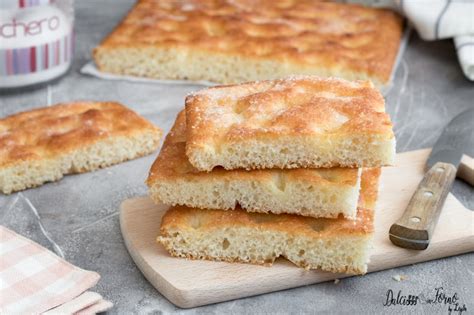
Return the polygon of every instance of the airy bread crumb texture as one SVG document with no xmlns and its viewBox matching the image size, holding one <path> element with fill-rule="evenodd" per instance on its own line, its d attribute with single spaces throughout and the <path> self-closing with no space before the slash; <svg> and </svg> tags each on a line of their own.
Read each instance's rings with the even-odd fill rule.
<svg viewBox="0 0 474 315">
<path fill-rule="evenodd" d="M 362 274 L 366 273 L 369 260 L 373 233 L 372 221 L 374 216 L 371 210 L 359 210 L 358 221 L 353 221 L 341 219 L 317 219 L 300 217 L 293 215 L 280 215 L 247 213 L 240 209 L 224 213 L 220 210 L 180 209 L 172 208 L 164 217 L 161 230 L 161 235 L 157 239 L 173 256 L 194 259 L 205 259 L 232 262 L 242 262 L 266 265 L 272 265 L 276 258 L 281 256 L 286 258 L 298 266 L 308 269 L 319 269 L 332 272 L 341 272 L 353 274 Z M 221 218 L 225 215 L 232 218 Z M 182 213 L 176 215 L 177 210 Z"/>
<path fill-rule="evenodd" d="M 193 259 L 203 259 L 219 261 L 250 263 L 271 266 L 277 257 L 283 256 L 296 265 L 306 269 L 320 269 L 326 271 L 338 273 L 361 274 L 366 274 L 370 255 L 372 237 L 368 235 L 352 236 L 343 236 L 338 238 L 316 240 L 303 236 L 291 235 L 279 232 L 269 231 L 260 231 L 252 229 L 239 227 L 239 228 L 220 229 L 211 233 L 187 232 L 170 232 L 172 236 L 165 235 L 157 239 L 169 251 L 172 256 Z"/>
<path fill-rule="evenodd" d="M 116 102 L 73 102 L 46 107 L 20 113 L 0 119 L 0 191 L 6 194 L 40 185 L 47 182 L 58 180 L 67 174 L 86 172 L 118 163 L 148 154 L 157 149 L 162 134 L 161 130 L 145 119 L 126 107 Z"/>
<path fill-rule="evenodd" d="M 188 150 L 189 161 L 199 170 L 209 171 L 217 166 L 221 166 L 228 170 L 243 168 L 248 170 L 270 168 L 282 168 L 290 169 L 299 168 L 364 167 L 375 167 L 395 164 L 396 145 L 395 138 L 388 139 L 384 136 L 355 134 L 342 137 L 309 136 L 293 137 L 281 137 L 271 141 L 259 140 L 223 143 L 216 149 L 210 146 L 204 147 L 200 150 Z"/>
<path fill-rule="evenodd" d="M 23 161 L 5 168 L 0 168 L 0 190 L 5 194 L 39 186 L 45 183 L 60 180 L 64 175 L 91 171 L 109 166 L 146 155 L 154 151 L 157 146 L 156 134 L 142 134 L 138 136 L 130 138 L 124 137 L 102 140 L 94 144 L 51 158 L 40 160 Z"/>
<path fill-rule="evenodd" d="M 355 218 L 359 194 L 361 169 L 334 168 L 330 169 L 296 169 L 290 170 L 268 169 L 255 171 L 214 169 L 210 172 L 199 172 L 190 164 L 185 154 L 186 136 L 186 123 L 185 114 L 183 110 L 178 116 L 174 125 L 167 136 L 159 155 L 151 168 L 147 183 L 150 189 L 149 194 L 155 201 L 171 205 L 185 205 L 191 207 L 217 209 L 235 209 L 237 205 L 251 212 L 291 213 L 315 217 L 336 217 L 340 214 L 348 218 Z"/>
<path fill-rule="evenodd" d="M 185 205 L 190 207 L 229 210 L 240 206 L 250 212 L 269 213 L 279 214 L 284 213 L 290 213 L 313 217 L 335 218 L 341 215 L 347 218 L 354 219 L 356 214 L 356 207 L 359 194 L 357 187 L 315 187 L 302 182 L 284 182 L 278 179 L 279 174 L 274 181 L 248 180 L 223 181 L 204 180 L 192 182 L 186 180 L 166 181 L 156 181 L 150 188 L 149 194 L 155 202 L 171 205 Z"/>
<path fill-rule="evenodd" d="M 192 50 L 191 51 L 180 48 L 169 47 L 165 48 L 155 47 L 144 47 L 136 48 L 127 46 L 114 48 L 98 48 L 94 54 L 95 61 L 101 71 L 109 73 L 166 80 L 181 80 L 200 81 L 224 84 L 228 84 L 269 79 L 277 79 L 296 74 L 305 75 L 314 75 L 322 77 L 339 77 L 351 80 L 371 80 L 376 86 L 381 87 L 387 84 L 389 80 L 381 80 L 376 76 L 372 76 L 362 71 L 352 71 L 348 68 L 338 67 L 331 68 L 320 65 L 303 65 L 291 63 L 283 63 L 277 60 L 264 60 L 238 55 L 232 56 L 215 52 Z"/>
</svg>

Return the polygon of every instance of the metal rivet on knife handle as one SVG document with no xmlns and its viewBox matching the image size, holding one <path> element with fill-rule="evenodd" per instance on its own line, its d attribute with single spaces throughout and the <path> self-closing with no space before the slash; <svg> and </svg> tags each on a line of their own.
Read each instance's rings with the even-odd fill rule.
<svg viewBox="0 0 474 315">
<path fill-rule="evenodd" d="M 391 226 L 389 233 L 390 240 L 396 245 L 402 247 L 411 249 L 422 250 L 427 248 L 431 239 L 444 203 L 454 181 L 457 169 L 452 164 L 446 163 L 438 162 L 427 172 L 411 199 L 404 213 L 400 219 Z"/>
</svg>

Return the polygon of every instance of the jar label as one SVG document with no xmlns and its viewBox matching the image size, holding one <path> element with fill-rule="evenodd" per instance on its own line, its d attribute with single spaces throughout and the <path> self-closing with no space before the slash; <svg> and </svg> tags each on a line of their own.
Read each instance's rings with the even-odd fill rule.
<svg viewBox="0 0 474 315">
<path fill-rule="evenodd" d="M 0 49 L 0 76 L 6 76 L 32 73 L 49 69 L 69 62 L 72 58 L 74 50 L 74 32 L 71 32 L 67 35 L 54 41 L 25 48 Z"/>
<path fill-rule="evenodd" d="M 41 5 L 47 5 L 56 1 L 54 0 L 1 0 L 0 3 L 0 9 L 20 8 L 24 8 L 29 7 Z"/>
</svg>

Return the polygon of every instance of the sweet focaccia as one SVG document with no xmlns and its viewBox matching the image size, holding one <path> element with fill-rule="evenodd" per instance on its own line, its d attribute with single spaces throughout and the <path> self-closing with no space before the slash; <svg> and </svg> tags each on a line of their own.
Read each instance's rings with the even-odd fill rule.
<svg viewBox="0 0 474 315">
<path fill-rule="evenodd" d="M 0 190 L 5 194 L 41 185 L 46 182 L 59 180 L 65 174 L 85 172 L 104 167 L 148 154 L 157 149 L 162 131 L 131 110 L 117 103 L 111 102 L 77 102 L 75 103 L 62 104 L 21 113 L 0 119 Z"/>
<path fill-rule="evenodd" d="M 186 120 L 185 113 L 183 110 L 178 116 L 175 123 L 165 141 L 158 157 L 151 168 L 147 183 L 150 188 L 150 196 L 157 202 L 173 205 L 185 205 L 189 207 L 217 209 L 235 209 L 238 204 L 246 210 L 251 212 L 292 213 L 306 216 L 335 218 L 341 213 L 344 217 L 354 219 L 356 215 L 360 184 L 360 169 L 355 168 L 309 169 L 295 169 L 289 170 L 271 169 L 247 171 L 243 170 L 236 170 L 228 171 L 221 168 L 216 168 L 210 172 L 199 172 L 190 164 L 185 154 L 186 136 Z"/>
<path fill-rule="evenodd" d="M 105 72 L 162 79 L 177 79 L 206 80 L 218 83 L 237 83 L 246 81 L 281 78 L 293 74 L 306 74 L 342 77 L 348 79 L 370 79 L 378 85 L 386 84 L 389 80 L 400 44 L 403 26 L 401 17 L 389 10 L 364 7 L 359 5 L 324 2 L 317 0 L 285 1 L 262 0 L 257 2 L 244 0 L 228 1 L 209 1 L 139 0 L 122 22 L 115 29 L 94 51 L 94 59 L 99 69 Z"/>
<path fill-rule="evenodd" d="M 314 218 L 285 214 L 269 214 L 249 213 L 241 209 L 230 211 L 190 208 L 183 206 L 173 207 L 164 215 L 158 240 L 173 256 L 194 259 L 205 259 L 232 262 L 246 262 L 258 264 L 271 265 L 277 257 L 283 256 L 298 266 L 308 269 L 320 269 L 333 272 L 344 272 L 354 274 L 363 274 L 367 271 L 374 229 L 373 222 L 374 208 L 377 197 L 377 189 L 380 169 L 372 169 L 362 175 L 362 187 L 357 220 Z"/>
<path fill-rule="evenodd" d="M 394 164 L 395 153 L 395 139 L 389 115 L 385 111 L 384 99 L 378 90 L 368 81 L 349 81 L 332 78 L 321 78 L 310 76 L 300 76 L 280 80 L 251 82 L 242 84 L 208 88 L 189 95 L 186 99 L 187 132 L 186 153 L 192 165 L 201 171 L 209 171 L 218 165 L 228 169 L 244 168 L 249 169 L 274 168 L 329 167 L 376 167 Z"/>
</svg>

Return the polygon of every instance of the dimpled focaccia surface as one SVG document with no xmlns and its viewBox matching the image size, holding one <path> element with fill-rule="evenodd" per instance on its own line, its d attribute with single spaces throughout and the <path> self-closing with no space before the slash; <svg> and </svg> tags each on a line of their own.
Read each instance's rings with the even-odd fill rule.
<svg viewBox="0 0 474 315">
<path fill-rule="evenodd" d="M 361 169 L 353 168 L 309 169 L 293 169 L 289 170 L 269 169 L 248 171 L 242 170 L 228 170 L 217 168 L 210 172 L 199 172 L 189 162 L 185 153 L 186 137 L 186 121 L 185 112 L 181 111 L 178 115 L 175 123 L 165 141 L 158 157 L 151 168 L 147 183 L 150 189 L 150 196 L 157 202 L 173 205 L 185 205 L 191 207 L 219 209 L 234 209 L 239 205 L 247 211 L 268 213 L 292 213 L 314 217 L 337 217 L 340 213 L 345 217 L 354 219 L 357 212 L 357 202 L 359 195 Z"/>
<path fill-rule="evenodd" d="M 367 81 L 348 81 L 340 79 L 309 76 L 300 76 L 280 80 L 251 82 L 242 84 L 208 88 L 189 95 L 186 99 L 187 132 L 186 153 L 192 165 L 201 170 L 209 171 L 216 166 L 222 166 L 227 169 L 244 168 L 248 169 L 265 168 L 336 167 L 376 167 L 393 164 L 395 153 L 395 140 L 389 115 L 385 111 L 384 97 Z"/>
<path fill-rule="evenodd" d="M 118 26 L 94 51 L 94 59 L 100 70 L 106 72 L 166 79 L 208 80 L 218 83 L 237 83 L 246 81 L 281 78 L 293 74 L 310 74 L 322 76 L 335 76 L 351 79 L 371 79 L 377 84 L 386 84 L 389 80 L 399 47 L 403 27 L 401 17 L 389 10 L 365 7 L 358 5 L 312 0 L 277 1 L 268 0 L 262 1 L 237 0 L 233 1 L 204 1 L 140 0 Z"/>
<path fill-rule="evenodd" d="M 60 104 L 13 115 L 0 120 L 0 191 L 7 193 L 40 185 L 46 182 L 60 179 L 65 174 L 89 171 L 117 163 L 150 153 L 157 148 L 161 135 L 161 130 L 131 110 L 115 102 L 77 102 L 73 103 Z"/>
<path fill-rule="evenodd" d="M 348 220 L 340 217 L 336 219 L 313 218 L 287 214 L 269 214 L 249 213 L 241 209 L 230 211 L 190 208 L 181 206 L 170 208 L 163 218 L 158 240 L 173 256 L 197 259 L 206 259 L 233 262 L 246 262 L 271 265 L 277 257 L 283 256 L 299 266 L 309 269 L 320 269 L 333 272 L 344 272 L 356 274 L 362 274 L 367 271 L 374 228 L 373 223 L 373 211 L 377 197 L 380 168 L 366 170 L 362 176 L 362 186 L 358 212 L 356 220 Z"/>
</svg>

